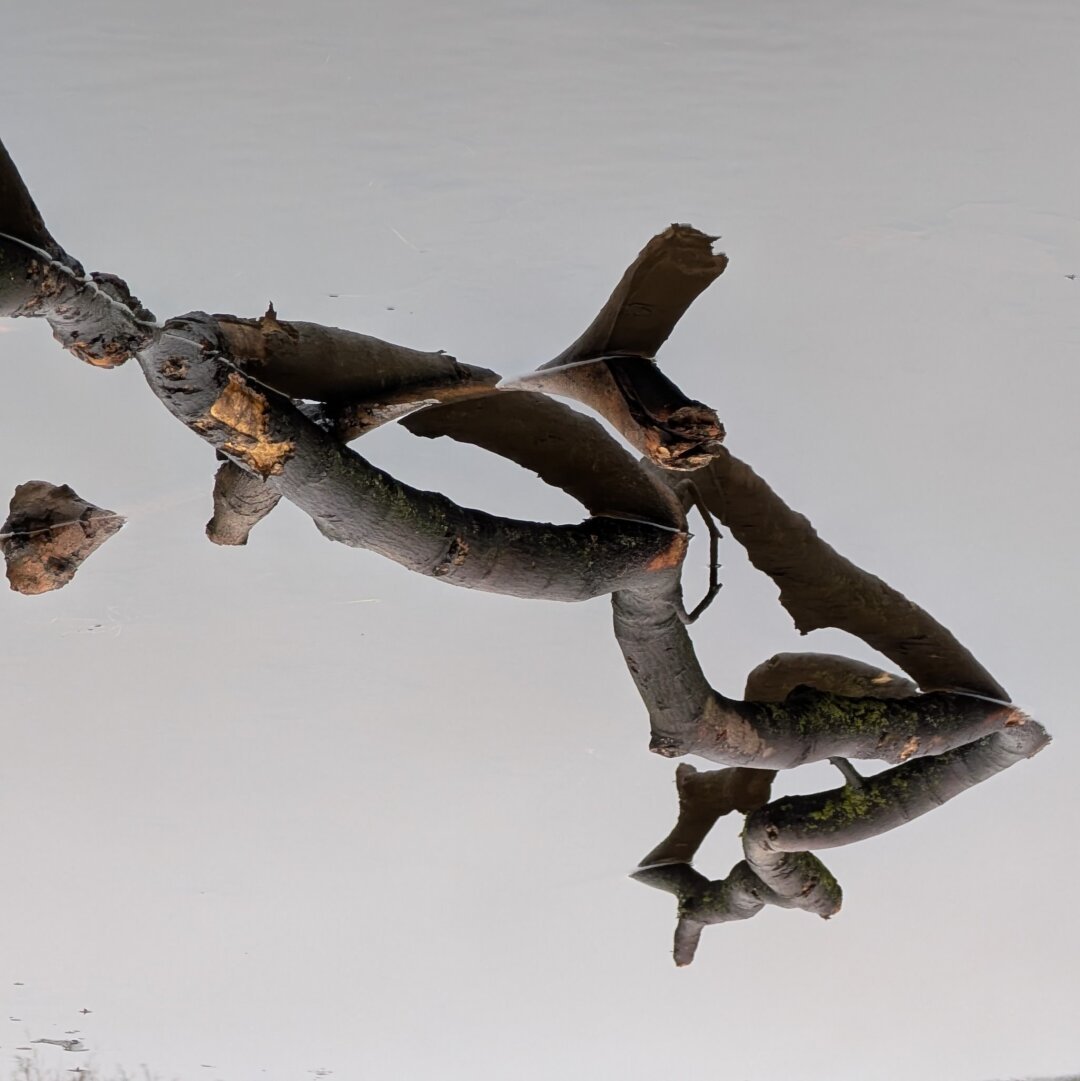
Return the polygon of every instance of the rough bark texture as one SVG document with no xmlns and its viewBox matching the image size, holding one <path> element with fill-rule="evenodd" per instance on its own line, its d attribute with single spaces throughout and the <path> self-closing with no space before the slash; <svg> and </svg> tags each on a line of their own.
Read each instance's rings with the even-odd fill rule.
<svg viewBox="0 0 1080 1081">
<path fill-rule="evenodd" d="M 81 267 L 73 261 L 51 258 L 46 251 L 21 240 L 3 236 L 0 240 L 0 317 L 45 316 L 58 343 L 81 360 L 97 367 L 110 368 L 123 363 L 149 342 L 152 336 L 152 318 L 120 280 L 111 275 L 80 276 Z"/>
<path fill-rule="evenodd" d="M 23 594 L 34 595 L 61 588 L 69 583 L 85 560 L 123 526 L 124 518 L 114 512 L 97 506 L 81 498 L 67 485 L 58 486 L 44 481 L 30 481 L 18 486 L 10 502 L 10 513 L 0 530 L 0 543 L 7 565 L 7 576 L 12 589 Z"/>
</svg>

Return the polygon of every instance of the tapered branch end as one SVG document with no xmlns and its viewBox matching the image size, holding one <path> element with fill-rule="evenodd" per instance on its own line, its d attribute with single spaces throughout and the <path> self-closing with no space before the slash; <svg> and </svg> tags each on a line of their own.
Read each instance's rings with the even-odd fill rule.
<svg viewBox="0 0 1080 1081">
<path fill-rule="evenodd" d="M 674 937 L 673 957 L 677 967 L 684 967 L 692 963 L 696 954 L 697 950 L 705 924 L 688 918 L 680 918 L 677 924 Z"/>
</svg>

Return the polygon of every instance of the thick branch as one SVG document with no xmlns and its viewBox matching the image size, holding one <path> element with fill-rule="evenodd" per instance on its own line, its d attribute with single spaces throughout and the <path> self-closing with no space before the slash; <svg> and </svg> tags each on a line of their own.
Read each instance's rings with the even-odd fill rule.
<svg viewBox="0 0 1080 1081">
<path fill-rule="evenodd" d="M 542 394 L 525 391 L 490 390 L 446 404 L 423 407 L 430 388 L 413 384 L 401 387 L 395 394 L 385 394 L 380 401 L 396 398 L 399 406 L 391 407 L 355 403 L 335 411 L 319 408 L 303 411 L 344 440 L 353 440 L 387 419 L 398 407 L 404 415 L 400 423 L 414 434 L 431 438 L 445 436 L 493 452 L 535 472 L 543 481 L 561 489 L 584 505 L 592 515 L 625 518 L 685 531 L 687 523 L 677 497 L 667 485 L 652 475 L 594 420 Z"/>
<path fill-rule="evenodd" d="M 1050 741 L 1044 730 L 1035 723 L 1013 726 L 945 753 L 914 760 L 840 788 L 812 795 L 784 797 L 749 816 L 744 836 L 748 855 L 753 851 L 758 859 L 779 854 L 837 847 L 867 839 L 906 824 L 1014 764 L 1037 753 Z"/>
<path fill-rule="evenodd" d="M 227 364 L 226 346 L 212 317 L 198 313 L 169 322 L 156 343 L 139 357 L 150 385 L 174 415 L 212 445 L 248 468 L 269 478 L 273 487 L 310 515 L 320 530 L 332 540 L 377 552 L 421 574 L 432 575 L 456 585 L 519 596 L 578 601 L 633 584 L 641 588 L 677 573 L 686 548 L 686 535 L 646 524 L 602 518 L 571 526 L 555 526 L 509 520 L 462 508 L 439 494 L 416 491 L 375 468 L 301 414 L 290 402 L 252 387 Z"/>
<path fill-rule="evenodd" d="M 825 627 L 835 627 L 857 636 L 901 667 L 924 689 L 958 689 L 1001 699 L 1009 698 L 1004 689 L 957 639 L 930 615 L 880 579 L 856 566 L 819 538 L 808 519 L 789 508 L 752 469 L 724 448 L 708 467 L 691 475 L 710 509 L 744 547 L 753 565 L 773 579 L 780 589 L 780 600 L 801 633 Z"/>
<path fill-rule="evenodd" d="M 42 264 L 41 257 L 18 243 L 0 249 L 8 257 L 8 289 L 0 276 L 0 313 L 78 317 L 93 325 L 95 351 L 114 361 L 138 344 L 149 383 L 175 415 L 218 449 L 263 476 L 281 476 L 276 488 L 308 512 L 330 539 L 377 551 L 418 572 L 442 577 L 455 584 L 518 595 L 573 600 L 600 595 L 634 582 L 641 585 L 677 570 L 685 552 L 686 534 L 639 523 L 598 519 L 580 526 L 550 526 L 506 520 L 461 508 L 443 497 L 402 486 L 368 464 L 275 395 L 258 392 L 229 370 L 239 367 L 216 320 L 202 314 L 158 328 L 140 322 L 131 310 L 93 282 L 76 279 L 60 264 Z M 83 356 L 86 344 L 76 321 L 72 333 L 81 340 L 67 346 Z"/>
<path fill-rule="evenodd" d="M 670 758 L 692 753 L 722 764 L 782 769 L 839 755 L 895 762 L 942 752 L 1009 725 L 1028 723 L 1027 715 L 1003 702 L 957 693 L 935 692 L 912 698 L 845 697 L 799 687 L 779 703 L 730 700 L 712 689 L 705 677 L 679 612 L 681 603 L 675 591 L 665 595 L 651 590 L 622 590 L 612 597 L 615 635 L 649 714 L 652 732 L 651 749 Z"/>
</svg>

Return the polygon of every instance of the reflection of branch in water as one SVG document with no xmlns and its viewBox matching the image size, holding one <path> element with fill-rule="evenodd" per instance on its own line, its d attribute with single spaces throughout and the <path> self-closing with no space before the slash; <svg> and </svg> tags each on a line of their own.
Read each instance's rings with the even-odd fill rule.
<svg viewBox="0 0 1080 1081">
<path fill-rule="evenodd" d="M 678 966 L 692 962 L 703 929 L 707 925 L 751 918 L 766 905 L 803 909 L 827 918 L 839 911 L 842 895 L 839 884 L 812 851 L 855 843 L 904 825 L 1041 749 L 1049 740 L 1044 730 L 1033 721 L 1014 725 L 952 750 L 911 760 L 869 778 L 859 775 L 845 757 L 833 760 L 846 779 L 842 787 L 813 795 L 781 797 L 767 804 L 770 775 L 755 784 L 753 774 L 767 772 L 733 767 L 702 773 L 683 763 L 676 771 L 680 815 L 673 833 L 643 860 L 634 879 L 677 896 L 678 914 L 674 955 Z M 709 880 L 690 866 L 698 849 L 717 818 L 734 810 L 749 811 L 741 837 L 745 858 L 722 880 Z M 820 683 L 853 687 L 852 680 L 880 678 L 869 665 L 830 656 L 816 666 Z M 753 673 L 746 692 L 753 692 L 755 674 L 775 681 L 774 693 L 784 692 L 784 657 L 791 672 L 805 677 L 813 655 L 789 655 L 776 658 Z M 890 684 L 907 693 L 903 680 L 890 676 Z M 760 801 L 749 807 L 751 791 Z"/>
</svg>

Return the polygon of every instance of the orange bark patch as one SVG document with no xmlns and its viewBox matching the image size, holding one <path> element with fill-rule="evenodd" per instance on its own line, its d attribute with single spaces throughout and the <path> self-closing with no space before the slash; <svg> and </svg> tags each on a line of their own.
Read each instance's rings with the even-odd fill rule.
<svg viewBox="0 0 1080 1081">
<path fill-rule="evenodd" d="M 280 474 L 285 463 L 295 449 L 293 444 L 287 441 L 275 442 L 270 438 L 265 397 L 250 387 L 242 377 L 234 373 L 230 375 L 227 385 L 220 396 L 212 405 L 209 412 L 213 419 L 233 430 L 242 438 L 229 441 L 222 446 L 223 451 L 239 458 L 251 469 L 264 477 Z"/>
<path fill-rule="evenodd" d="M 903 762 L 917 753 L 920 746 L 920 741 L 916 736 L 912 736 L 904 745 L 901 750 L 899 756 L 899 761 Z"/>
<path fill-rule="evenodd" d="M 674 568 L 680 566 L 685 557 L 689 540 L 689 533 L 679 533 L 674 536 L 672 541 L 666 550 L 658 554 L 651 560 L 646 569 L 650 571 L 660 571 Z"/>
<path fill-rule="evenodd" d="M 130 353 L 127 348 L 117 342 L 91 343 L 77 341 L 68 346 L 69 351 L 82 361 L 93 366 L 106 369 L 118 367 L 129 359 Z"/>
</svg>

